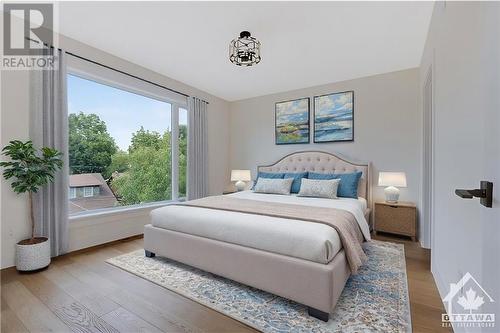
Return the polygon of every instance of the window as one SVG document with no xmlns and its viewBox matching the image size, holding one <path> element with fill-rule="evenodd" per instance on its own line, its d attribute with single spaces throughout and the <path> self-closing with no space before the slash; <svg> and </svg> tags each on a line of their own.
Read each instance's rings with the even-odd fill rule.
<svg viewBox="0 0 500 333">
<path fill-rule="evenodd" d="M 179 145 L 179 197 L 186 197 L 187 193 L 187 132 L 187 127 L 188 125 L 187 120 L 188 114 L 187 110 L 183 108 L 179 108 L 179 131 L 178 135 Z"/>
<path fill-rule="evenodd" d="M 69 193 L 70 199 L 76 198 L 76 188 L 72 187 L 70 187 Z"/>
<path fill-rule="evenodd" d="M 93 74 L 91 78 L 78 72 L 68 75 L 69 150 L 70 184 L 78 183 L 84 187 L 81 197 L 75 190 L 70 203 L 70 214 L 98 209 L 141 204 L 176 199 L 186 195 L 187 112 L 184 105 L 166 98 L 150 97 L 144 88 L 134 90 L 128 84 L 123 90 L 120 84 L 114 84 L 107 80 L 101 80 Z"/>
<path fill-rule="evenodd" d="M 93 195 L 93 187 L 84 187 L 84 192 L 83 196 L 86 197 L 92 197 Z"/>
</svg>

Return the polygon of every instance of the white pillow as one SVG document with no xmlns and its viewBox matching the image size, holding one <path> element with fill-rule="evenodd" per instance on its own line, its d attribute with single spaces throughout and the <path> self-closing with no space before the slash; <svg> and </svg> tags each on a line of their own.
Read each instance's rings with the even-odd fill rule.
<svg viewBox="0 0 500 333">
<path fill-rule="evenodd" d="M 340 183 L 340 179 L 322 180 L 318 180 L 303 178 L 301 184 L 300 190 L 297 196 L 310 197 L 315 197 L 335 199 L 337 198 L 338 187 Z"/>
<path fill-rule="evenodd" d="M 265 178 L 259 177 L 256 184 L 254 188 L 254 192 L 258 193 L 279 194 L 289 195 L 290 193 L 292 184 L 294 180 L 293 178 L 281 179 L 277 179 Z"/>
</svg>

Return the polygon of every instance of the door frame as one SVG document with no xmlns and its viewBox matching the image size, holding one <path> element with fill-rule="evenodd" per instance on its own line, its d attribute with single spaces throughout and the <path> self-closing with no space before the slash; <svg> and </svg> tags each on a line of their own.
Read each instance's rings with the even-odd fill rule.
<svg viewBox="0 0 500 333">
<path fill-rule="evenodd" d="M 435 156 L 434 148 L 435 132 L 435 126 L 434 83 L 435 77 L 432 63 L 426 71 L 424 83 L 422 87 L 422 215 L 421 220 L 423 223 L 421 238 L 423 242 L 422 246 L 426 248 L 434 248 L 434 198 L 435 186 L 434 182 Z"/>
</svg>

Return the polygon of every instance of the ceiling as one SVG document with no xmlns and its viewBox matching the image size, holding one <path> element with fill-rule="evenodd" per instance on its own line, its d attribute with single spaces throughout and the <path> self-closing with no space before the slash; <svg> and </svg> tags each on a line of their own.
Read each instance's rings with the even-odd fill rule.
<svg viewBox="0 0 500 333">
<path fill-rule="evenodd" d="M 59 2 L 59 31 L 65 35 L 222 98 L 231 101 L 399 70 L 419 66 L 433 7 L 433 2 L 190 2 Z M 262 60 L 260 64 L 250 67 L 238 67 L 228 61 L 228 44 L 242 30 L 249 30 L 262 44 Z"/>
</svg>

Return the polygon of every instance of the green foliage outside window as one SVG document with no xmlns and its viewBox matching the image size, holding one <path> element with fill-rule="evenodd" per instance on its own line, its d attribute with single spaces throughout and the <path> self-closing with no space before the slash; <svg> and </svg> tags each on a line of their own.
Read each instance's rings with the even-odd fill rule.
<svg viewBox="0 0 500 333">
<path fill-rule="evenodd" d="M 111 185 L 113 189 L 120 197 L 120 203 L 124 205 L 158 201 L 171 199 L 171 162 L 170 139 L 170 132 L 165 132 L 162 137 L 156 132 L 145 131 L 142 127 L 139 131 L 133 134 L 132 142 L 129 148 L 129 169 L 122 174 L 114 178 Z"/>
<path fill-rule="evenodd" d="M 187 125 L 180 125 L 179 128 L 179 187 L 179 197 L 186 197 L 187 193 Z"/>
<path fill-rule="evenodd" d="M 70 167 L 74 162 L 76 167 L 71 167 L 71 172 L 75 174 L 80 173 L 97 172 L 101 173 L 105 179 L 110 179 L 110 185 L 118 200 L 120 205 L 127 205 L 166 200 L 171 199 L 172 188 L 171 169 L 171 132 L 166 130 L 163 134 L 146 130 L 142 127 L 132 134 L 131 143 L 127 151 L 117 150 L 113 139 L 107 131 L 105 123 L 95 114 L 85 115 L 81 113 L 77 115 L 70 115 Z M 182 197 L 186 195 L 187 147 L 187 125 L 179 125 L 179 195 Z M 95 140 L 96 144 L 87 141 Z M 77 143 L 77 139 L 85 141 Z M 84 164 L 88 167 L 80 167 Z"/>
<path fill-rule="evenodd" d="M 105 172 L 102 176 L 106 179 L 110 178 L 114 172 L 121 173 L 122 173 L 128 170 L 130 164 L 129 160 L 130 160 L 128 152 L 123 151 L 119 150 L 115 154 L 111 156 L 111 164 L 107 167 Z"/>
<path fill-rule="evenodd" d="M 106 124 L 95 114 L 87 114 L 81 113 L 69 115 L 69 159 L 70 171 L 72 174 L 91 173 L 100 173 L 104 174 L 107 168 L 111 163 L 112 155 L 116 153 L 117 149 L 114 139 L 110 135 L 107 130 Z"/>
</svg>

